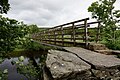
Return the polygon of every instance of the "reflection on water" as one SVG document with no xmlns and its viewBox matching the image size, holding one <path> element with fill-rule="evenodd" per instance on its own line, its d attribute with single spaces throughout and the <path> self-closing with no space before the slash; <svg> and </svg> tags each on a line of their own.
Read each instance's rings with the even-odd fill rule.
<svg viewBox="0 0 120 80">
<path fill-rule="evenodd" d="M 3 69 L 8 69 L 8 80 L 19 80 L 24 79 L 22 80 L 27 80 L 27 78 L 21 74 L 17 73 L 17 71 L 16 66 L 11 64 L 12 59 L 5 59 L 4 62 L 3 61 L 1 65 L 0 63 L 0 69 L 5 70 Z M 17 58 L 14 58 L 15 61 Z M 25 60 L 27 60 L 26 58 Z"/>
<path fill-rule="evenodd" d="M 43 66 L 45 59 L 45 54 L 43 54 L 41 55 L 42 52 L 38 53 L 40 54 L 36 53 L 35 52 L 34 55 L 32 55 L 33 53 L 32 53 L 27 54 L 27 57 L 25 53 L 25 55 L 20 55 L 25 57 L 22 58 L 24 58 L 22 62 L 22 60 L 20 60 L 20 56 L 18 57 L 16 57 L 12 55 L 12 57 L 8 59 L 9 58 L 5 58 L 4 60 L 0 65 L 0 70 L 2 70 L 2 71 L 6 69 L 8 69 L 8 79 L 6 80 L 40 80 L 42 76 L 41 77 L 42 73 L 42 70 L 41 70 Z"/>
</svg>

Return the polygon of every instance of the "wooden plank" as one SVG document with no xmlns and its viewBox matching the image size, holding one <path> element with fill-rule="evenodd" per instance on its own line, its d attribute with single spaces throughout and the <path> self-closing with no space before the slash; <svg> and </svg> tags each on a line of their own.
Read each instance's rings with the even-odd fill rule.
<svg viewBox="0 0 120 80">
<path fill-rule="evenodd" d="M 75 28 L 73 29 L 76 29 L 81 28 L 81 29 L 85 27 L 84 25 L 75 25 L 74 23 Z M 66 26 L 68 27 L 64 27 L 63 30 L 68 30 L 72 29 L 72 26 Z M 90 25 L 87 25 L 88 28 Z"/>
<path fill-rule="evenodd" d="M 75 38 L 75 40 L 83 40 L 83 38 Z M 71 38 L 65 38 L 63 39 L 71 40 Z M 57 42 L 57 39 L 62 40 L 62 38 L 56 38 L 56 40 Z M 51 39 L 55 39 L 53 38 L 48 38 Z"/>
<path fill-rule="evenodd" d="M 64 24 L 57 26 L 56 26 L 51 29 L 56 28 L 62 26 L 70 25 L 71 24 L 81 22 L 87 20 L 89 20 L 89 18 L 84 18 L 86 19 L 83 19 L 71 22 Z"/>
<path fill-rule="evenodd" d="M 89 22 L 88 24 L 90 25 L 91 24 L 95 24 L 103 22 L 101 21 L 97 21 L 93 22 Z"/>
<path fill-rule="evenodd" d="M 68 30 L 72 29 L 72 26 L 66 26 L 68 27 L 63 27 L 63 30 Z"/>
<path fill-rule="evenodd" d="M 80 32 L 76 31 L 76 35 L 84 35 L 85 32 Z M 88 36 L 90 33 L 91 32 L 87 32 Z"/>
</svg>

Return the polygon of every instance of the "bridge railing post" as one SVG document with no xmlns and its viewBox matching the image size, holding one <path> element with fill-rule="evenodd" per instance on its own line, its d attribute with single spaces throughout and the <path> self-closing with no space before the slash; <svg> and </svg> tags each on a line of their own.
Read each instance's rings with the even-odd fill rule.
<svg viewBox="0 0 120 80">
<path fill-rule="evenodd" d="M 41 36 L 39 31 L 38 35 L 39 41 L 41 41 L 41 37 L 39 36 Z"/>
<path fill-rule="evenodd" d="M 75 26 L 73 22 L 72 25 L 72 30 L 73 40 L 73 44 L 75 47 L 76 43 L 75 34 Z"/>
<path fill-rule="evenodd" d="M 61 26 L 61 30 L 62 42 L 62 46 L 64 46 L 64 33 L 63 26 Z"/>
<path fill-rule="evenodd" d="M 85 27 L 84 28 L 85 33 L 84 31 L 85 38 L 85 46 L 87 49 L 88 45 L 88 33 L 87 22 L 87 18 L 84 22 Z"/>
<path fill-rule="evenodd" d="M 54 34 L 53 35 L 54 39 L 54 43 L 56 46 L 56 32 L 55 28 L 53 32 Z"/>
<path fill-rule="evenodd" d="M 41 32 L 41 37 L 40 35 L 41 41 L 42 43 L 43 39 L 43 32 Z"/>
<path fill-rule="evenodd" d="M 45 42 L 46 42 L 46 35 L 47 37 L 46 33 L 48 32 L 44 31 L 44 34 L 43 34 Z"/>
<path fill-rule="evenodd" d="M 45 35 L 46 31 L 44 31 L 42 37 L 43 35 L 43 43 L 45 39 Z"/>
<path fill-rule="evenodd" d="M 40 42 L 41 40 L 41 35 L 39 31 L 38 36 Z"/>
<path fill-rule="evenodd" d="M 97 44 L 100 39 L 100 28 L 101 24 L 100 23 L 102 22 L 98 22 L 97 33 L 96 38 L 96 42 Z"/>
<path fill-rule="evenodd" d="M 48 31 L 48 35 L 49 45 L 51 43 L 50 40 L 51 35 L 50 34 L 50 28 Z"/>
<path fill-rule="evenodd" d="M 48 40 L 47 42 L 48 36 L 48 32 L 46 30 L 45 35 L 46 33 L 45 38 L 47 44 Z"/>
</svg>

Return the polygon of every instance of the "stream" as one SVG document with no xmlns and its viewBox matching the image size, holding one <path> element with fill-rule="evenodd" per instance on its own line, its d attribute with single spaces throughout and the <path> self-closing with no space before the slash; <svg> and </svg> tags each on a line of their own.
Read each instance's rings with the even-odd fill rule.
<svg viewBox="0 0 120 80">
<path fill-rule="evenodd" d="M 42 51 L 32 52 L 34 51 L 31 52 L 17 53 L 17 55 L 14 53 L 9 55 L 11 56 L 8 58 L 3 58 L 3 60 L 0 65 L 0 70 L 4 72 L 5 69 L 7 69 L 7 74 L 4 74 L 8 76 L 6 76 L 6 80 L 41 80 L 42 78 L 42 69 L 44 65 L 45 58 L 47 51 Z"/>
</svg>

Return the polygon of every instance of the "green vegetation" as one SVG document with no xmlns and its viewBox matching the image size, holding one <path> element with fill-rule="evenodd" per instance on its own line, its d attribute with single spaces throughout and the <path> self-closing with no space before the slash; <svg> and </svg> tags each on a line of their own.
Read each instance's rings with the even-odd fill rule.
<svg viewBox="0 0 120 80">
<path fill-rule="evenodd" d="M 18 60 L 14 60 L 14 58 L 11 63 L 13 64 L 11 65 L 16 65 L 17 71 L 19 73 L 23 75 L 29 80 L 34 80 L 38 79 L 43 80 L 43 69 L 45 64 L 46 56 L 47 55 L 41 55 L 39 58 L 38 62 L 40 63 L 38 65 L 37 63 L 33 57 L 33 56 L 30 57 L 27 64 L 24 63 L 25 59 L 25 57 L 23 56 L 18 57 Z"/>
<path fill-rule="evenodd" d="M 4 32 L 6 28 L 5 28 L 5 23 L 4 23 L 5 19 L 0 15 L 0 56 L 2 56 L 3 53 L 6 51 L 3 51 L 3 49 L 6 49 L 6 47 L 4 46 L 5 45 L 5 42 L 3 42 L 5 40 L 1 38 L 1 35 L 3 37 L 5 32 Z M 3 13 L 7 13 L 8 10 L 9 10 L 10 7 L 10 4 L 8 3 L 8 0 L 0 0 L 0 12 L 2 15 Z M 2 71 L 0 70 L 0 80 L 7 80 L 8 72 L 6 68 L 4 71 Z M 0 57 L 0 63 L 2 63 L 4 61 L 4 58 L 3 57 Z M 3 29 L 3 31 L 1 29 Z M 6 23 L 8 23 L 6 22 Z M 2 33 L 3 33 L 3 34 Z M 3 44 L 2 44 L 3 43 Z M 3 47 L 2 46 L 3 46 Z M 4 47 L 4 48 L 3 48 Z"/>
<path fill-rule="evenodd" d="M 15 21 L 17 20 L 7 18 L 0 16 L 0 24 L 1 22 L 0 27 L 0 45 L 1 43 L 0 50 L 0 55 L 2 55 L 11 52 L 9 51 L 13 51 L 16 47 L 18 45 L 22 43 L 22 40 L 24 36 L 28 33 L 26 25 L 21 22 Z"/>
<path fill-rule="evenodd" d="M 34 78 L 39 79 L 39 74 L 40 74 L 37 69 L 36 66 L 35 68 L 31 61 L 30 59 L 29 62 L 27 65 L 24 65 L 23 60 L 24 62 L 24 57 L 22 56 L 18 58 L 18 61 L 13 61 L 13 63 L 15 63 L 17 67 L 17 71 L 21 74 L 22 74 L 29 80 L 33 80 L 31 79 L 35 80 L 36 79 Z"/>
<path fill-rule="evenodd" d="M 18 22 L 17 20 L 7 18 L 0 16 L 0 44 L 1 44 L 0 49 L 0 62 L 1 64 L 4 60 L 4 58 L 2 57 L 10 56 L 13 51 L 13 55 L 16 54 L 14 55 L 18 56 L 22 54 L 19 52 L 26 53 L 28 50 L 28 52 L 30 56 L 30 51 L 33 51 L 32 55 L 33 54 L 35 54 L 35 51 L 38 51 L 42 49 L 42 50 L 46 50 L 47 48 L 35 42 L 34 43 L 30 37 L 30 35 L 34 33 L 39 31 L 38 27 L 35 25 L 27 25 L 22 22 Z M 44 53 L 42 57 L 42 53 L 39 60 L 40 60 L 39 64 L 41 65 L 37 65 L 35 62 L 34 56 L 30 57 L 30 62 L 26 65 L 23 64 L 23 59 L 22 61 L 23 56 L 21 59 L 21 56 L 18 62 L 20 63 L 15 63 L 17 68 L 18 73 L 22 74 L 28 78 L 28 80 L 34 80 L 35 77 L 35 79 L 42 78 L 42 70 L 44 66 L 44 61 L 46 58 L 45 54 Z M 6 68 L 5 70 L 1 71 L 0 69 L 0 80 L 7 80 L 7 75 L 8 77 L 7 70 Z M 14 65 L 14 64 L 12 61 L 11 63 Z M 29 57 L 27 53 L 26 56 L 28 56 Z M 32 60 L 32 64 L 31 62 Z M 34 65 L 35 63 L 36 65 Z"/>
<path fill-rule="evenodd" d="M 41 48 L 43 47 L 41 45 L 31 41 L 31 39 L 29 38 L 31 34 L 32 34 L 39 31 L 38 27 L 35 25 L 27 25 L 22 22 L 19 22 L 13 19 L 11 19 L 0 16 L 0 24 L 1 22 L 0 27 L 0 45 L 1 43 L 0 50 L 0 55 L 6 54 L 14 50 L 20 50 L 18 49 L 23 50 L 39 50 Z"/>
<path fill-rule="evenodd" d="M 43 50 L 48 50 L 49 47 L 44 46 L 36 42 L 34 42 L 29 39 L 25 41 L 23 45 L 21 45 L 23 49 L 24 47 L 24 50 L 36 51 Z"/>
<path fill-rule="evenodd" d="M 8 54 L 13 52 L 13 54 L 11 55 L 18 56 L 22 54 L 27 52 L 28 50 L 28 52 L 32 50 L 33 51 L 43 49 L 45 50 L 44 46 L 42 46 L 34 42 L 32 42 L 30 38 L 29 38 L 31 34 L 36 32 L 40 31 L 36 25 L 27 25 L 22 22 L 16 21 L 18 20 L 6 18 L 1 15 L 0 16 L 0 57 L 1 55 L 0 59 L 0 63 L 1 63 L 5 60 L 5 56 L 9 56 L 12 54 Z M 13 66 L 15 63 L 18 71 L 21 75 L 22 74 L 28 78 L 28 80 L 33 80 L 34 78 L 38 79 L 38 77 L 42 78 L 42 69 L 44 65 L 43 65 L 45 57 L 45 53 L 44 55 L 40 57 L 40 65 L 37 66 L 37 67 L 33 64 L 36 62 L 32 62 L 31 64 L 31 61 L 35 61 L 34 57 L 32 55 L 32 60 L 30 60 L 30 61 L 27 65 L 23 65 L 23 59 L 22 61 L 20 60 L 24 58 L 22 57 L 21 59 L 21 56 L 18 62 L 16 62 L 16 63 L 11 62 Z M 10 3 L 9 5 L 8 0 L 0 0 L 0 12 L 1 14 L 6 13 L 7 13 L 7 12 L 10 8 Z M 7 80 L 8 78 L 8 70 L 6 69 L 2 70 L 0 70 L 0 80 Z M 28 56 L 28 54 L 25 55 Z M 39 70 L 38 68 L 39 66 Z M 25 52 L 24 51 L 25 49 Z"/>
<path fill-rule="evenodd" d="M 6 69 L 2 72 L 0 69 L 0 80 L 7 80 L 8 74 L 8 70 Z"/>
<path fill-rule="evenodd" d="M 115 6 L 114 8 L 114 2 L 115 4 L 116 0 L 100 0 L 98 1 L 94 2 L 90 5 L 92 6 L 89 6 L 88 11 L 91 12 L 92 12 L 92 18 L 94 18 L 98 20 L 98 21 L 102 21 L 101 28 L 102 26 L 102 41 L 104 41 L 104 42 L 109 48 L 114 49 L 119 49 L 120 51 L 120 39 L 119 41 L 120 37 L 120 31 L 116 29 L 120 26 L 118 24 L 117 26 L 118 20 L 120 17 L 120 10 L 114 10 Z"/>
<path fill-rule="evenodd" d="M 7 54 L 8 57 L 8 53 L 14 52 L 17 51 L 17 53 L 15 53 L 12 55 L 16 54 L 16 56 L 19 56 L 19 51 L 38 51 L 42 49 L 42 50 L 46 50 L 51 49 L 51 47 L 47 47 L 39 44 L 37 42 L 33 42 L 31 38 L 30 37 L 31 34 L 36 33 L 42 30 L 38 28 L 37 25 L 27 25 L 22 22 L 16 21 L 18 20 L 6 18 L 1 15 L 0 16 L 0 57 L 0 62 L 1 64 L 4 60 L 4 58 Z M 88 9 L 89 12 L 92 12 L 92 18 L 98 19 L 96 20 L 98 21 L 102 21 L 101 25 L 102 29 L 101 28 L 102 34 L 101 32 L 102 38 L 101 44 L 102 43 L 103 43 L 107 46 L 112 49 L 119 50 L 120 50 L 120 30 L 118 29 L 119 25 L 117 25 L 118 21 L 118 20 L 120 17 L 120 10 L 114 10 L 114 4 L 116 0 L 98 0 L 100 1 L 93 2 L 89 8 Z M 20 61 L 15 62 L 11 62 L 12 64 L 16 64 L 16 66 L 18 70 L 19 73 L 24 75 L 30 80 L 35 79 L 33 78 L 38 79 L 38 78 L 42 79 L 42 69 L 44 68 L 45 58 L 46 60 L 46 55 L 41 55 L 39 58 L 40 65 L 35 65 L 37 64 L 35 61 L 34 56 L 30 57 L 29 63 L 26 65 L 23 64 L 24 58 L 22 55 L 18 60 Z M 0 12 L 1 14 L 6 13 L 8 12 L 10 8 L 10 4 L 8 2 L 8 0 L 0 0 Z M 5 70 L 1 71 L 0 69 L 0 80 L 7 80 L 7 78 L 8 72 L 6 68 Z M 89 29 L 90 33 L 91 31 L 92 36 L 89 36 L 95 38 L 97 37 L 92 34 L 96 34 L 95 30 Z M 80 30 L 76 30 L 76 32 L 84 31 L 82 29 Z M 69 35 L 64 36 L 67 38 L 72 37 Z M 66 32 L 66 34 L 68 33 L 72 33 L 70 32 Z M 56 37 L 60 38 L 62 37 L 58 36 Z M 82 38 L 83 35 L 79 36 Z"/>
<path fill-rule="evenodd" d="M 0 0 L 0 13 L 7 13 L 7 12 L 10 8 L 10 3 L 9 5 L 8 0 Z"/>
</svg>

